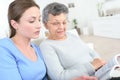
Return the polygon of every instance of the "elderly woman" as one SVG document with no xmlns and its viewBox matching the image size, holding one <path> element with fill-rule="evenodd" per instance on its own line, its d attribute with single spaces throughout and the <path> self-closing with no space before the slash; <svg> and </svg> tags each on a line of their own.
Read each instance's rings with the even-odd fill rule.
<svg viewBox="0 0 120 80">
<path fill-rule="evenodd" d="M 49 32 L 49 34 L 48 38 L 41 43 L 40 46 L 44 59 L 45 63 L 47 66 L 47 71 L 50 78 L 54 80 L 69 80 L 74 79 L 78 77 L 79 80 L 80 76 L 86 75 L 91 76 L 91 75 L 94 76 L 95 71 L 99 69 L 99 68 L 105 64 L 104 60 L 100 59 L 99 55 L 94 51 L 93 51 L 86 46 L 79 37 L 76 36 L 69 33 L 66 33 L 68 18 L 68 8 L 63 4 L 55 2 L 49 4 L 44 8 L 42 16 L 43 22 L 46 28 Z M 89 80 L 93 80 L 95 79 L 91 79 Z"/>
</svg>

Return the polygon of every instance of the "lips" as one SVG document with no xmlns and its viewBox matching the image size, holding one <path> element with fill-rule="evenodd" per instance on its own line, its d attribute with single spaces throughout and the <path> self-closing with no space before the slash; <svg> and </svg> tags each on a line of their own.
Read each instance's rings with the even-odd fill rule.
<svg viewBox="0 0 120 80">
<path fill-rule="evenodd" d="M 35 34 L 38 35 L 39 35 L 40 31 L 36 31 Z"/>
<path fill-rule="evenodd" d="M 57 31 L 57 33 L 61 33 L 65 31 Z"/>
</svg>

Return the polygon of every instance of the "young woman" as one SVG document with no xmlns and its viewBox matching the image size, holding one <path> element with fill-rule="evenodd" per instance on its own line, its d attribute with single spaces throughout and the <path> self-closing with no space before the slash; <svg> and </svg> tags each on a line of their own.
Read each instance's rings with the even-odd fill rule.
<svg viewBox="0 0 120 80">
<path fill-rule="evenodd" d="M 40 21 L 41 16 L 40 13 L 40 9 L 38 5 L 32 0 L 16 0 L 10 3 L 12 4 L 9 5 L 8 14 L 8 20 L 10 27 L 10 37 L 1 39 L 0 42 L 0 80 L 46 80 L 46 68 L 41 55 L 41 51 L 40 51 L 39 47 L 32 43 L 31 44 L 31 39 L 34 38 L 38 38 L 41 26 Z"/>
</svg>

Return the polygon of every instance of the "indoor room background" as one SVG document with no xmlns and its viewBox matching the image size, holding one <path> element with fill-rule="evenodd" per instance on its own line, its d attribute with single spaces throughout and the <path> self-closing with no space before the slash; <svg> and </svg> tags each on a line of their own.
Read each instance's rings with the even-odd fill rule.
<svg viewBox="0 0 120 80">
<path fill-rule="evenodd" d="M 80 31 L 80 35 L 79 35 L 86 43 L 90 43 L 90 46 L 98 52 L 104 59 L 108 60 L 114 55 L 118 53 L 120 53 L 120 4 L 120 0 L 35 0 L 40 7 L 41 13 L 43 9 L 48 3 L 55 2 L 59 2 L 64 4 L 68 7 L 69 11 L 69 16 L 68 31 L 73 30 Z M 11 1 L 14 1 L 12 0 L 1 0 L 0 3 L 0 38 L 5 38 L 3 37 L 9 36 L 9 27 L 7 17 L 7 13 L 8 7 Z M 39 46 L 40 40 L 40 39 L 44 39 L 46 36 L 45 37 L 45 32 L 47 31 L 44 27 L 44 25 L 42 25 L 40 36 L 38 40 L 36 41 Z M 74 24 L 74 21 L 76 21 L 77 24 Z"/>
</svg>

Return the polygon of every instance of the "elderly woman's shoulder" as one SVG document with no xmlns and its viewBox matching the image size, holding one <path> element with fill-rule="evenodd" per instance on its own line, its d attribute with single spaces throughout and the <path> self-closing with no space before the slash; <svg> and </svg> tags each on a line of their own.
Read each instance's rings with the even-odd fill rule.
<svg viewBox="0 0 120 80">
<path fill-rule="evenodd" d="M 77 29 L 70 29 L 72 30 L 67 30 L 66 34 L 67 32 L 67 35 L 75 36 L 76 37 L 80 37 L 77 31 L 75 30 Z"/>
</svg>

